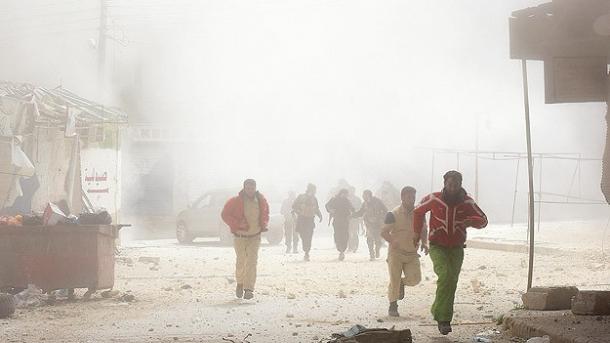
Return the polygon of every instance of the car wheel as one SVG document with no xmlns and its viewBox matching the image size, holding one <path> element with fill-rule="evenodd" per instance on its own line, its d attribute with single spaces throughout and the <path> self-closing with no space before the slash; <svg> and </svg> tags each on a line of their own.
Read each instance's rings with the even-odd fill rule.
<svg viewBox="0 0 610 343">
<path fill-rule="evenodd" d="M 176 227 L 176 235 L 177 239 L 180 244 L 187 244 L 191 243 L 194 239 L 194 237 L 190 234 L 186 225 L 184 222 L 179 222 Z"/>
<path fill-rule="evenodd" d="M 265 235 L 265 237 L 267 241 L 270 245 L 276 245 L 280 243 L 282 241 L 284 233 L 282 229 L 278 229 L 274 230 L 273 229 L 268 231 Z"/>
</svg>

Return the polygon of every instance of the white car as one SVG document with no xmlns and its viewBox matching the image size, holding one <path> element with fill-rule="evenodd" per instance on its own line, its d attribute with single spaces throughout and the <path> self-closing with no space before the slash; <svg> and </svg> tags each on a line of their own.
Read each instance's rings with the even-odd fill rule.
<svg viewBox="0 0 610 343">
<path fill-rule="evenodd" d="M 224 190 L 206 192 L 200 197 L 187 209 L 180 212 L 177 217 L 176 222 L 176 236 L 179 243 L 184 244 L 191 243 L 196 237 L 219 237 L 221 241 L 228 244 L 232 242 L 232 235 L 228 226 L 222 221 L 221 214 L 223 207 L 227 201 L 238 193 Z M 269 244 L 275 245 L 280 243 L 284 237 L 283 222 L 283 215 L 271 212 L 270 217 L 268 231 L 263 233 L 263 237 L 267 240 Z M 280 208 L 270 203 L 270 211 Z"/>
</svg>

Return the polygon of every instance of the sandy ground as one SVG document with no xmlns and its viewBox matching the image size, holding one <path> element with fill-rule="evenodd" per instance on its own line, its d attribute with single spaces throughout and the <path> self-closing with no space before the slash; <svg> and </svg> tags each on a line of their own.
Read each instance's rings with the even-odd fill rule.
<svg viewBox="0 0 610 343">
<path fill-rule="evenodd" d="M 347 255 L 345 262 L 339 262 L 327 229 L 322 227 L 315 232 L 311 263 L 302 262 L 302 255 L 285 255 L 283 246 L 263 246 L 260 253 L 258 281 L 254 299 L 249 301 L 234 299 L 234 253 L 231 247 L 224 247 L 213 241 L 199 241 L 189 246 L 179 246 L 173 240 L 135 241 L 124 244 L 117 262 L 115 289 L 133 294 L 136 300 L 130 303 L 101 298 L 98 292 L 91 300 L 60 301 L 57 305 L 18 310 L 13 318 L 0 321 L 0 342 L 224 342 L 222 338 L 237 341 L 250 334 L 248 342 L 319 342 L 329 338 L 331 333 L 343 331 L 358 323 L 367 327 L 408 328 L 412 330 L 415 342 L 470 342 L 477 333 L 488 332 L 494 342 L 511 342 L 511 337 L 506 334 L 493 334 L 488 330 L 501 329 L 495 321 L 505 313 L 521 304 L 520 295 L 526 287 L 527 273 L 527 256 L 522 253 L 468 248 L 458 289 L 453 333 L 446 337 L 439 335 L 429 313 L 435 289 L 435 278 L 429 257 L 422 258 L 424 280 L 420 285 L 407 289 L 406 300 L 399 302 L 400 318 L 388 318 L 387 313 L 387 268 L 384 259 L 370 263 L 365 242 L 361 239 L 359 252 Z M 583 242 L 589 241 L 588 249 L 573 247 L 567 230 L 561 225 L 554 234 L 553 248 L 537 254 L 534 286 L 575 284 L 582 289 L 610 289 L 608 255 L 593 243 L 599 243 L 599 237 L 592 235 L 586 236 L 576 245 L 587 246 Z M 490 227 L 485 233 L 479 232 L 477 238 L 498 242 L 517 241 L 502 227 Z M 159 264 L 138 262 L 139 257 L 159 257 Z"/>
</svg>

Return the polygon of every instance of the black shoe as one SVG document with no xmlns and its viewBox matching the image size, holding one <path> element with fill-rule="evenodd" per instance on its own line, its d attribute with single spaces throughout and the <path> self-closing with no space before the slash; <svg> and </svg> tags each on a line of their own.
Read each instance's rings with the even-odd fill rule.
<svg viewBox="0 0 610 343">
<path fill-rule="evenodd" d="M 390 303 L 388 311 L 388 315 L 392 317 L 398 317 L 400 316 L 398 310 L 398 306 L 396 302 L 392 302 L 394 303 Z"/>
<path fill-rule="evenodd" d="M 438 328 L 439 332 L 443 335 L 448 335 L 452 330 L 450 322 L 438 322 Z"/>
<path fill-rule="evenodd" d="M 243 285 L 239 284 L 237 284 L 235 292 L 237 298 L 242 298 L 244 296 L 244 292 Z"/>
<path fill-rule="evenodd" d="M 253 292 L 254 291 L 246 289 L 244 293 L 244 297 L 243 298 L 247 300 L 252 299 L 254 297 Z"/>
<path fill-rule="evenodd" d="M 398 299 L 401 300 L 403 300 L 405 296 L 405 286 L 403 282 L 404 281 L 401 281 L 399 291 L 399 295 Z"/>
</svg>

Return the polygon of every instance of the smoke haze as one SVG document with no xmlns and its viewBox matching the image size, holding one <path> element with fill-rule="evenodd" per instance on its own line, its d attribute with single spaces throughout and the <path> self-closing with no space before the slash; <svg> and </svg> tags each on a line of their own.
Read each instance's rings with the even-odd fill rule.
<svg viewBox="0 0 610 343">
<path fill-rule="evenodd" d="M 50 87 L 61 85 L 82 95 L 126 109 L 132 124 L 150 123 L 172 129 L 185 143 L 167 147 L 186 167 L 175 173 L 187 175 L 190 201 L 206 188 L 237 188 L 246 177 L 258 179 L 260 188 L 280 194 L 290 189 L 302 191 L 308 181 L 320 185 L 322 197 L 343 177 L 360 190 L 377 187 L 386 179 L 398 186 L 415 185 L 421 195 L 440 188 L 443 171 L 459 168 L 456 154 L 436 154 L 432 171 L 432 149 L 475 150 L 477 133 L 481 151 L 525 152 L 521 62 L 509 59 L 508 18 L 513 10 L 538 5 L 543 1 L 340 1 L 163 1 L 108 1 L 105 72 L 99 90 L 97 68 L 100 1 L 4 0 L 0 20 L 0 78 Z M 534 152 L 575 153 L 585 157 L 600 158 L 604 147 L 604 104 L 544 105 L 542 63 L 530 62 L 530 91 Z M 493 220 L 510 221 L 517 161 L 479 161 L 479 201 Z M 576 161 L 544 161 L 544 191 L 600 199 L 601 162 L 582 162 L 579 182 L 572 182 Z M 544 216 L 551 219 L 565 212 L 605 216 L 605 207 L 565 207 L 551 204 Z M 526 162 L 520 161 L 517 214 L 522 221 L 526 213 Z M 465 174 L 464 187 L 474 193 L 474 156 L 461 154 L 459 167 Z"/>
</svg>

